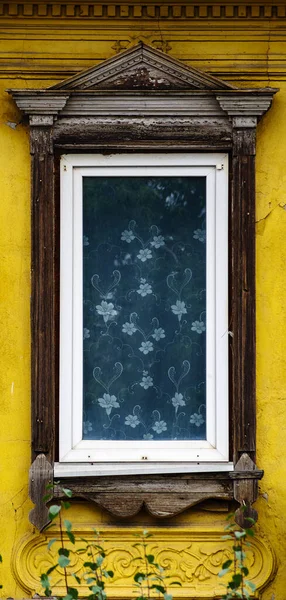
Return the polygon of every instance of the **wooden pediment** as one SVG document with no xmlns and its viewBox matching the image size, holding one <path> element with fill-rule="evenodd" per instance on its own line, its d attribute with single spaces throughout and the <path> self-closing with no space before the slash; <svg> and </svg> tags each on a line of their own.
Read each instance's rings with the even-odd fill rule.
<svg viewBox="0 0 286 600">
<path fill-rule="evenodd" d="M 135 46 L 113 57 L 72 77 L 67 79 L 51 88 L 53 90 L 92 90 L 96 89 L 113 90 L 140 90 L 144 89 L 151 90 L 212 90 L 237 89 L 229 84 L 192 67 L 187 67 L 179 61 L 141 42 Z"/>
</svg>

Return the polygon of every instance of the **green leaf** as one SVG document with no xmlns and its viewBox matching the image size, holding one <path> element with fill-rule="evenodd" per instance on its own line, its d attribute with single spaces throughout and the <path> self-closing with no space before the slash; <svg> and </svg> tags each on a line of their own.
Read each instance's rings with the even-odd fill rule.
<svg viewBox="0 0 286 600">
<path fill-rule="evenodd" d="M 252 591 L 254 592 L 256 590 L 256 586 L 253 582 L 246 580 L 245 581 L 245 585 L 246 583 L 251 590 Z"/>
<path fill-rule="evenodd" d="M 234 586 L 230 589 L 235 589 L 235 587 L 239 587 L 242 581 L 242 575 L 239 573 L 235 573 L 232 578 L 232 582 Z M 231 582 L 230 582 L 229 586 L 230 584 L 230 588 L 231 586 Z"/>
<path fill-rule="evenodd" d="M 81 580 L 79 576 L 77 576 L 74 572 L 72 575 L 76 580 L 79 585 L 81 582 Z"/>
<path fill-rule="evenodd" d="M 91 588 L 90 588 L 93 593 L 96 594 L 100 593 L 101 595 L 102 591 L 101 586 L 100 588 L 97 584 L 97 586 L 91 586 Z"/>
<path fill-rule="evenodd" d="M 42 502 L 45 503 L 51 500 L 53 496 L 49 493 L 50 494 L 46 494 L 44 497 L 43 495 Z"/>
<path fill-rule="evenodd" d="M 54 565 L 47 570 L 47 575 L 48 575 L 54 571 L 57 567 L 59 565 L 55 564 L 57 565 Z"/>
<path fill-rule="evenodd" d="M 255 531 L 254 533 L 253 529 L 245 529 L 246 532 L 248 536 L 253 537 L 255 536 Z"/>
<path fill-rule="evenodd" d="M 3 562 L 2 555 L 0 555 L 0 563 L 2 563 Z"/>
<path fill-rule="evenodd" d="M 55 542 L 57 541 L 57 538 L 54 538 L 50 540 L 48 544 L 47 549 L 50 550 L 50 549 L 54 543 Z"/>
<path fill-rule="evenodd" d="M 245 520 L 249 522 L 250 524 L 254 525 L 256 522 L 253 518 L 249 517 L 245 517 Z"/>
<path fill-rule="evenodd" d="M 154 563 L 154 559 L 155 559 L 154 555 L 150 554 L 146 555 L 147 560 L 149 564 L 153 564 Z"/>
<path fill-rule="evenodd" d="M 71 490 L 66 488 L 62 488 L 62 491 L 65 495 L 66 496 L 69 498 L 73 497 L 72 496 L 72 492 Z"/>
<path fill-rule="evenodd" d="M 58 558 L 58 562 L 59 566 L 63 568 L 67 567 L 70 563 L 70 559 L 66 556 L 64 555 L 60 555 Z"/>
<path fill-rule="evenodd" d="M 48 577 L 47 574 L 43 573 L 45 574 L 41 574 L 40 578 L 41 582 L 41 584 L 44 590 L 45 596 L 49 597 L 52 595 L 52 591 L 50 587 L 50 582 Z"/>
<path fill-rule="evenodd" d="M 65 596 L 66 600 L 77 600 L 78 596 L 78 590 L 76 588 L 68 587 L 68 593 L 66 597 Z"/>
<path fill-rule="evenodd" d="M 233 561 L 230 559 L 226 561 L 225 561 L 222 566 L 222 569 L 228 569 L 231 565 Z"/>
<path fill-rule="evenodd" d="M 96 558 L 96 563 L 97 567 L 100 567 L 102 564 L 104 560 L 104 557 L 101 555 Z"/>
<path fill-rule="evenodd" d="M 75 544 L 75 538 L 74 534 L 70 531 L 67 531 L 67 535 L 69 539 L 72 544 Z"/>
<path fill-rule="evenodd" d="M 64 520 L 64 525 L 67 531 L 71 531 L 72 529 L 72 524 L 69 520 L 65 519 Z"/>
<path fill-rule="evenodd" d="M 137 572 L 134 577 L 134 581 L 138 583 L 139 583 L 145 579 L 145 574 L 141 572 Z"/>
<path fill-rule="evenodd" d="M 88 586 L 92 584 L 96 581 L 96 577 L 87 577 L 86 579 L 86 583 Z"/>
<path fill-rule="evenodd" d="M 236 539 L 240 539 L 246 536 L 246 532 L 244 530 L 242 531 L 236 531 L 235 530 L 234 535 Z"/>
<path fill-rule="evenodd" d="M 61 506 L 59 505 L 53 505 L 49 507 L 49 511 L 48 516 L 50 520 L 51 520 L 55 519 L 61 510 Z"/>
<path fill-rule="evenodd" d="M 220 572 L 218 573 L 218 577 L 222 577 L 228 573 L 229 573 L 230 569 L 228 568 L 227 568 L 220 570 Z"/>
<path fill-rule="evenodd" d="M 61 503 L 63 508 L 65 509 L 69 509 L 71 505 L 70 502 L 62 501 Z"/>
<path fill-rule="evenodd" d="M 68 557 L 70 552 L 69 551 L 69 550 L 63 547 L 62 547 L 58 550 L 58 554 L 61 555 Z"/>
<path fill-rule="evenodd" d="M 114 572 L 111 570 L 107 571 L 106 572 L 109 578 L 110 576 L 110 578 L 114 577 Z"/>
<path fill-rule="evenodd" d="M 241 570 L 243 574 L 243 575 L 247 576 L 249 573 L 249 571 L 247 567 L 243 566 L 242 568 L 241 566 Z"/>
<path fill-rule="evenodd" d="M 164 594 L 164 600 L 173 600 L 173 596 L 171 594 L 165 593 Z"/>
<path fill-rule="evenodd" d="M 96 571 L 97 567 L 96 563 L 88 561 L 86 562 L 85 562 L 83 566 L 86 567 L 90 568 L 92 571 Z"/>
<path fill-rule="evenodd" d="M 47 587 L 51 584 L 50 583 L 49 579 L 46 573 L 44 573 L 40 575 L 40 579 L 42 586 L 43 587 Z"/>
<path fill-rule="evenodd" d="M 154 584 L 151 587 L 151 589 L 155 589 L 159 592 L 163 594 L 165 593 L 165 588 L 163 586 Z"/>
</svg>

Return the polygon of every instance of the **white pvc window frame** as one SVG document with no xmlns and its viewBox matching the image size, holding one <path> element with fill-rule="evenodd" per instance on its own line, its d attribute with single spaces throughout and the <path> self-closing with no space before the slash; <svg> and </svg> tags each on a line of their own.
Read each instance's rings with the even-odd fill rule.
<svg viewBox="0 0 286 600">
<path fill-rule="evenodd" d="M 228 156 L 224 154 L 163 153 L 149 154 L 134 153 L 130 154 L 115 154 L 106 156 L 98 154 L 70 154 L 61 157 L 60 304 L 60 392 L 59 461 L 56 465 L 55 473 L 62 476 L 76 474 L 135 472 L 165 472 L 201 470 L 231 470 L 232 466 L 229 462 L 228 371 Z M 182 441 L 130 441 L 82 440 L 83 405 L 83 375 L 82 360 L 83 352 L 82 313 L 82 181 L 84 176 L 103 176 L 109 176 L 201 176 L 206 177 L 207 281 L 207 320 L 206 324 L 207 356 L 206 440 Z"/>
</svg>

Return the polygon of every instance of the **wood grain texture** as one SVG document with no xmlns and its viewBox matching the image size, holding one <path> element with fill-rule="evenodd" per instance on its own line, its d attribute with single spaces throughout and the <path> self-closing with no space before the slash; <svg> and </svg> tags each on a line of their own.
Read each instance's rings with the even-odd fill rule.
<svg viewBox="0 0 286 600">
<path fill-rule="evenodd" d="M 257 521 L 258 515 L 257 511 L 251 506 L 256 500 L 258 496 L 258 479 L 245 477 L 234 481 L 234 498 L 240 503 L 240 507 L 235 511 L 235 520 L 242 528 L 249 528 Z M 235 470 L 239 473 L 240 469 L 243 473 L 256 474 L 257 470 L 256 466 L 247 453 L 244 453 L 237 462 Z"/>
<path fill-rule="evenodd" d="M 152 515 L 160 518 L 174 516 L 194 505 L 209 499 L 215 499 L 227 501 L 233 498 L 233 487 L 227 473 L 220 474 L 203 474 L 188 476 L 180 475 L 172 476 L 168 475 L 156 476 L 93 477 L 87 478 L 82 482 L 82 478 L 64 479 L 55 488 L 55 496 L 60 498 L 64 497 L 60 488 L 64 485 L 71 489 L 74 497 L 85 498 L 94 502 L 114 515 L 123 518 L 135 516 L 143 507 Z"/>
<path fill-rule="evenodd" d="M 256 128 L 233 129 L 233 180 L 231 204 L 231 321 L 230 328 L 232 332 L 231 345 L 232 414 L 233 432 L 233 448 L 234 462 L 236 463 L 242 453 L 246 452 L 255 460 L 256 419 L 255 350 L 255 140 Z"/>
<path fill-rule="evenodd" d="M 42 530 L 49 522 L 48 513 L 48 509 L 43 499 L 47 492 L 47 485 L 53 482 L 53 470 L 52 466 L 44 454 L 39 454 L 31 466 L 29 476 L 29 495 L 35 506 L 30 512 L 29 517 L 30 521 L 37 529 Z"/>
<path fill-rule="evenodd" d="M 30 131 L 32 166 L 32 271 L 31 322 L 32 350 L 31 360 L 32 382 L 32 454 L 34 459 L 39 453 L 45 453 L 50 460 L 54 459 L 56 379 L 56 372 L 57 368 L 56 359 L 57 353 L 55 297 L 55 213 L 54 190 L 54 165 L 52 127 L 48 126 L 31 126 Z"/>
</svg>

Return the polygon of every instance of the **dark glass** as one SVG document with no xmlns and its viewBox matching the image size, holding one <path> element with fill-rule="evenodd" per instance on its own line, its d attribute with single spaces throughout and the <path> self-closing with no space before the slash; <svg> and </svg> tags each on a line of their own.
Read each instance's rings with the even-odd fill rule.
<svg viewBox="0 0 286 600">
<path fill-rule="evenodd" d="M 188 440 L 205 439 L 206 371 L 206 183 L 204 177 L 85 177 L 83 188 L 83 324 L 84 354 L 83 363 L 84 439 L 121 440 Z"/>
</svg>

